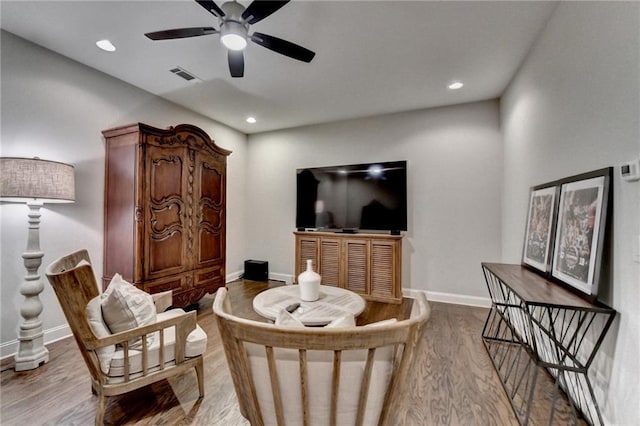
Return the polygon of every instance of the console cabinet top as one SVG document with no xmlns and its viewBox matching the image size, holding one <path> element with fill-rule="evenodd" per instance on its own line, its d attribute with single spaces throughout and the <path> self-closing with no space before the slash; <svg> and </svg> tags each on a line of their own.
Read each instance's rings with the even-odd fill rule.
<svg viewBox="0 0 640 426">
<path fill-rule="evenodd" d="M 359 239 L 372 239 L 381 240 L 385 239 L 390 240 L 399 240 L 403 238 L 403 235 L 393 235 L 382 233 L 368 233 L 364 232 L 350 233 L 335 232 L 325 231 L 294 231 L 294 235 L 302 237 L 321 237 L 325 238 L 330 237 L 340 238 Z"/>
<path fill-rule="evenodd" d="M 602 305 L 592 303 L 571 292 L 560 285 L 543 277 L 521 265 L 513 264 L 489 263 L 482 263 L 482 266 L 487 269 L 497 277 L 513 291 L 526 303 L 530 305 L 537 305 L 560 306 L 582 309 L 611 309 Z"/>
</svg>

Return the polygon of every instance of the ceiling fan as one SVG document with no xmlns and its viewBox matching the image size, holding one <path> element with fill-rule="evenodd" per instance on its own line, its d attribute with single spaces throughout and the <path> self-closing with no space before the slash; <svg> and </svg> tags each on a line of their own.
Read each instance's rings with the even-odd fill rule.
<svg viewBox="0 0 640 426">
<path fill-rule="evenodd" d="M 294 59 L 309 63 L 314 58 L 315 53 L 303 47 L 288 41 L 270 35 L 257 32 L 249 33 L 249 27 L 271 15 L 289 2 L 291 0 L 279 1 L 269 1 L 255 0 L 246 8 L 236 1 L 227 1 L 219 7 L 213 0 L 195 0 L 199 5 L 218 18 L 220 29 L 216 31 L 215 27 L 200 27 L 182 28 L 146 33 L 145 36 L 152 40 L 162 40 L 186 38 L 214 34 L 220 34 L 220 41 L 228 50 L 228 59 L 230 72 L 232 77 L 244 77 L 244 56 L 243 51 L 249 40 L 268 49 Z"/>
</svg>

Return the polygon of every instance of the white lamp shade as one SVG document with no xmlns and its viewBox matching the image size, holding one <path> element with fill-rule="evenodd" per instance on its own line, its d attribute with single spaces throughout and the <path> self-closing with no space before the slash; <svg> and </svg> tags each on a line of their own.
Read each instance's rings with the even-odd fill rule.
<svg viewBox="0 0 640 426">
<path fill-rule="evenodd" d="M 0 162 L 0 201 L 25 202 L 35 199 L 45 203 L 70 203 L 75 201 L 74 167 L 63 163 L 33 158 L 1 157 Z"/>
</svg>

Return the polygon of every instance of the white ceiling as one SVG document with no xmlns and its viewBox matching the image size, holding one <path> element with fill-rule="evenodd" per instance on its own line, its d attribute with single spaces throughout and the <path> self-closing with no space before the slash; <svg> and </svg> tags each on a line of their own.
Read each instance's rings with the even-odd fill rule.
<svg viewBox="0 0 640 426">
<path fill-rule="evenodd" d="M 498 2 L 412 1 L 293 1 L 262 21 L 252 25 L 250 32 L 258 31 L 292 41 L 317 53 L 310 64 L 293 60 L 251 43 L 245 50 L 245 78 L 230 78 L 225 49 L 216 35 L 165 41 L 151 41 L 143 35 L 148 32 L 181 27 L 218 26 L 217 19 L 192 0 L 158 1 L 15 1 L 1 0 L 1 27 L 5 30 L 244 132 L 251 133 L 303 125 L 496 98 L 502 93 L 555 8 L 556 2 L 530 1 Z M 189 83 L 168 71 L 178 65 L 202 79 L 200 83 Z M 113 54 L 96 49 L 95 41 L 108 38 L 119 48 Z M 453 80 L 462 80 L 466 87 L 457 91 L 448 90 L 447 85 Z M 247 115 L 254 115 L 259 122 L 252 125 L 245 122 Z M 241 1 L 246 7 L 251 1 Z"/>
</svg>

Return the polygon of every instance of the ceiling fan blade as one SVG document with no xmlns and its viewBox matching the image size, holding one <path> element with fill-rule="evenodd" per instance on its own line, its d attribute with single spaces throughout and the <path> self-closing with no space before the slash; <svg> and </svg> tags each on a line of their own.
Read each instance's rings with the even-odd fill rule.
<svg viewBox="0 0 640 426">
<path fill-rule="evenodd" d="M 232 77 L 243 77 L 244 71 L 244 59 L 243 52 L 241 51 L 228 50 L 228 59 L 230 72 Z"/>
<path fill-rule="evenodd" d="M 212 27 L 194 27 L 190 28 L 186 28 L 174 29 L 159 31 L 155 32 L 145 33 L 145 36 L 152 40 L 159 40 L 176 39 L 200 36 L 218 33 L 216 29 Z"/>
<path fill-rule="evenodd" d="M 208 0 L 196 0 L 196 2 L 212 14 L 218 17 L 222 17 L 226 15 L 225 14 L 221 8 L 217 6 L 217 5 L 214 1 Z"/>
<path fill-rule="evenodd" d="M 289 0 L 279 1 L 270 1 L 254 0 L 247 8 L 242 14 L 242 18 L 246 20 L 249 24 L 253 24 L 258 22 L 269 16 L 285 5 L 289 2 Z"/>
<path fill-rule="evenodd" d="M 315 53 L 303 47 L 285 40 L 262 33 L 256 32 L 251 35 L 252 41 L 266 48 L 294 59 L 309 63 L 314 58 Z"/>
</svg>

